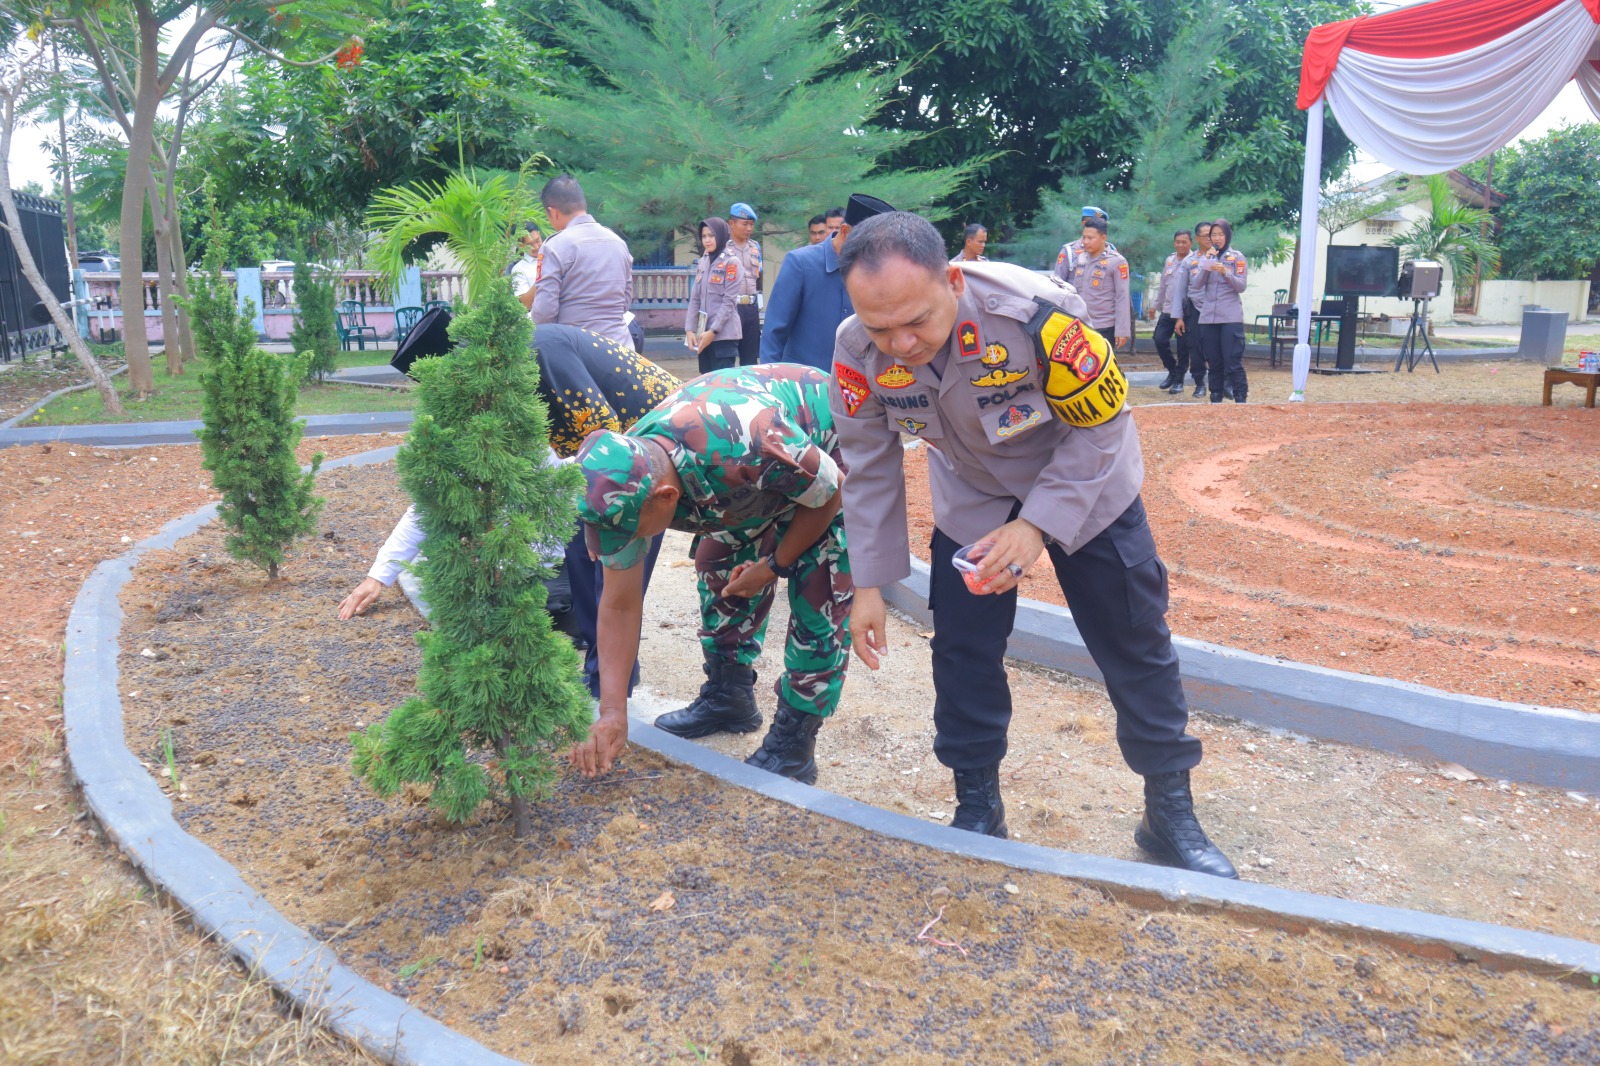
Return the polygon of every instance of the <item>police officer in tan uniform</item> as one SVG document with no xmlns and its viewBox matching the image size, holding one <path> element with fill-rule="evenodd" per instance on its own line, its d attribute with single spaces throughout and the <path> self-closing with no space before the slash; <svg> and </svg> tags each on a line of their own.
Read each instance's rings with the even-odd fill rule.
<svg viewBox="0 0 1600 1066">
<path fill-rule="evenodd" d="M 565 173 L 547 182 L 539 196 L 556 233 L 544 243 L 531 310 L 534 323 L 552 322 L 580 327 L 602 335 L 627 348 L 634 346 L 626 321 L 632 299 L 632 256 L 624 239 L 597 222 L 588 212 L 581 185 Z"/>
<path fill-rule="evenodd" d="M 1157 387 L 1175 393 L 1182 391 L 1187 358 L 1184 333 L 1176 328 L 1183 320 L 1183 294 L 1180 290 L 1179 274 L 1187 269 L 1182 265 L 1191 251 L 1190 233 L 1186 230 L 1178 230 L 1173 237 L 1174 252 L 1165 259 L 1160 277 L 1160 312 L 1153 335 L 1153 342 L 1168 375 Z"/>
<path fill-rule="evenodd" d="M 1210 400 L 1219 404 L 1226 396 L 1238 403 L 1247 403 L 1248 384 L 1243 359 L 1246 344 L 1241 296 L 1248 284 L 1248 264 L 1244 255 L 1231 247 L 1232 225 L 1227 219 L 1213 221 L 1210 231 L 1211 246 L 1197 262 L 1195 289 L 1200 295 L 1200 337 L 1210 369 Z"/>
<path fill-rule="evenodd" d="M 760 319 L 761 295 L 764 285 L 761 245 L 752 236 L 757 214 L 748 203 L 738 202 L 731 205 L 728 220 L 731 236 L 730 249 L 739 259 L 741 277 L 736 298 L 741 330 L 737 365 L 744 366 L 757 365 L 760 361 L 761 324 Z"/>
<path fill-rule="evenodd" d="M 1121 351 L 1132 337 L 1131 297 L 1129 291 L 1129 263 L 1106 241 L 1107 221 L 1101 217 L 1085 216 L 1080 242 L 1063 246 L 1055 266 L 1056 275 L 1074 286 L 1087 308 L 1086 319 L 1090 326 L 1107 336 L 1114 336 L 1116 347 Z"/>
<path fill-rule="evenodd" d="M 1124 408 L 1127 386 L 1104 339 L 1083 327 L 1084 301 L 1065 285 L 1008 263 L 949 265 L 939 233 L 919 216 L 899 211 L 864 220 L 847 239 L 839 259 L 856 314 L 839 327 L 830 400 L 849 474 L 844 483 L 844 511 L 857 594 L 849 623 L 857 654 L 874 670 L 886 646 L 883 586 L 910 574 L 903 462 L 903 434 L 926 443 L 936 527 L 930 552 L 930 607 L 934 613 L 935 754 L 954 774 L 958 803 L 953 826 L 991 835 L 1007 835 L 999 774 L 1012 709 L 1003 656 L 1016 613 L 1018 580 L 1047 550 L 1075 621 L 1105 681 L 1118 718 L 1117 738 L 1127 764 L 1145 778 L 1146 813 L 1134 836 L 1138 845 L 1170 863 L 1219 876 L 1237 876 L 1228 858 L 1207 839 L 1194 814 L 1188 772 L 1201 760 L 1201 741 L 1186 733 L 1187 709 L 1165 615 L 1168 586 L 1139 495 L 1143 471 L 1136 429 Z M 982 555 L 975 574 L 958 573 L 951 558 L 965 544 Z"/>
<path fill-rule="evenodd" d="M 1175 332 L 1183 338 L 1188 350 L 1189 368 L 1195 386 L 1193 395 L 1196 399 L 1205 396 L 1207 389 L 1206 355 L 1200 340 L 1200 308 L 1197 300 L 1204 298 L 1198 283 L 1199 262 L 1203 250 L 1209 246 L 1211 223 L 1202 221 L 1195 226 L 1193 248 L 1183 261 L 1183 268 L 1176 277 L 1177 289 L 1175 300 L 1182 305 L 1182 319 L 1175 325 Z"/>
<path fill-rule="evenodd" d="M 698 354 L 698 372 L 703 375 L 712 371 L 734 367 L 737 363 L 742 324 L 737 313 L 736 295 L 740 290 L 740 260 L 729 246 L 730 230 L 726 221 L 715 216 L 702 220 L 699 232 L 704 253 L 694 264 L 694 280 L 685 317 L 686 345 Z"/>
</svg>

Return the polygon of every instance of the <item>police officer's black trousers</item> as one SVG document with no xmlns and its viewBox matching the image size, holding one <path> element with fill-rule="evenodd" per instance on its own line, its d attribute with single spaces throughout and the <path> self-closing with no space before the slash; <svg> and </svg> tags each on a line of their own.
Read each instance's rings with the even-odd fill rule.
<svg viewBox="0 0 1600 1066">
<path fill-rule="evenodd" d="M 1191 301 L 1185 300 L 1185 333 L 1183 338 L 1187 348 L 1189 370 L 1194 384 L 1198 386 L 1206 385 L 1206 358 L 1201 338 L 1201 328 L 1199 322 L 1199 312 Z"/>
<path fill-rule="evenodd" d="M 599 675 L 597 631 L 598 605 L 603 588 L 604 569 L 598 560 L 590 560 L 582 522 L 577 532 L 565 547 L 565 572 L 571 584 L 574 622 L 580 636 L 587 644 L 584 665 L 585 683 L 593 697 L 599 697 Z M 644 563 L 643 590 L 646 594 L 662 543 L 662 535 L 653 539 Z M 629 684 L 629 696 L 640 679 L 639 664 L 636 660 Z"/>
<path fill-rule="evenodd" d="M 1210 324 L 1201 327 L 1203 343 L 1207 350 L 1207 360 L 1210 370 L 1210 395 L 1214 401 L 1227 396 L 1239 402 L 1246 402 L 1248 387 L 1243 361 L 1246 341 L 1243 322 Z"/>
<path fill-rule="evenodd" d="M 1170 374 L 1175 372 L 1182 376 L 1182 368 L 1186 367 L 1186 355 L 1183 336 L 1175 333 L 1176 320 L 1164 312 L 1159 315 L 1153 334 L 1153 342 L 1163 366 Z M 1178 351 L 1174 356 L 1174 341 Z"/>
<path fill-rule="evenodd" d="M 753 303 L 736 305 L 741 325 L 742 337 L 738 343 L 738 366 L 752 366 L 760 363 L 761 324 L 758 306 Z"/>
<path fill-rule="evenodd" d="M 1117 741 L 1127 765 L 1138 774 L 1150 775 L 1190 769 L 1201 761 L 1201 741 L 1185 732 L 1189 713 L 1179 677 L 1178 660 L 1164 616 L 1168 605 L 1167 571 L 1158 557 L 1141 500 L 1137 498 L 1111 526 L 1070 556 L 1057 544 L 1047 548 L 1075 624 L 1102 675 L 1117 715 Z M 1012 704 L 1003 658 L 1015 618 L 1018 594 L 977 595 L 969 591 L 950 559 L 960 545 L 936 528 L 932 542 L 929 603 L 934 617 L 933 652 L 935 753 L 940 762 L 956 771 L 991 766 L 1005 757 Z"/>
<path fill-rule="evenodd" d="M 715 340 L 699 352 L 697 359 L 697 368 L 701 375 L 714 371 L 736 367 L 739 353 L 739 340 Z"/>
</svg>

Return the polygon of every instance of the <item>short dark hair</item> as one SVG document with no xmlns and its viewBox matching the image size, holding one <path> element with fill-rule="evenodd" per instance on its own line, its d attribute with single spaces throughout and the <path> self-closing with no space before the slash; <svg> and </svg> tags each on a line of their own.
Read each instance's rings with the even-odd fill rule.
<svg viewBox="0 0 1600 1066">
<path fill-rule="evenodd" d="M 911 212 L 896 211 L 872 216 L 853 227 L 839 254 L 839 272 L 845 280 L 856 267 L 862 267 L 869 271 L 876 271 L 890 258 L 902 258 L 937 275 L 942 275 L 948 265 L 948 257 L 943 240 L 930 222 Z"/>
<path fill-rule="evenodd" d="M 964 229 L 964 240 L 969 240 L 975 238 L 980 232 L 987 233 L 987 227 L 979 223 L 968 223 Z"/>
<path fill-rule="evenodd" d="M 546 182 L 539 195 L 541 204 L 548 208 L 552 207 L 565 213 L 587 210 L 587 203 L 581 186 L 570 174 L 564 173 Z"/>
<path fill-rule="evenodd" d="M 1180 229 L 1173 232 L 1173 237 L 1182 236 L 1188 237 L 1192 236 L 1187 229 Z"/>
<path fill-rule="evenodd" d="M 824 221 L 829 218 L 844 218 L 846 214 L 845 208 L 841 206 L 837 206 L 826 209 Z"/>
<path fill-rule="evenodd" d="M 1093 228 L 1103 234 L 1107 233 L 1108 229 L 1108 224 L 1105 218 L 1093 216 L 1086 216 L 1082 218 L 1082 228 Z"/>
<path fill-rule="evenodd" d="M 1220 228 L 1224 231 L 1226 238 L 1224 245 L 1224 250 L 1228 249 L 1231 245 L 1233 230 L 1231 223 L 1226 219 L 1217 219 L 1212 224 L 1212 230 Z"/>
<path fill-rule="evenodd" d="M 824 225 L 828 224 L 825 215 L 813 215 L 807 222 L 808 230 L 810 226 L 821 224 Z"/>
<path fill-rule="evenodd" d="M 1197 237 L 1202 228 L 1209 230 L 1213 224 L 1209 221 L 1201 221 L 1196 224 L 1194 228 L 1194 233 Z"/>
</svg>

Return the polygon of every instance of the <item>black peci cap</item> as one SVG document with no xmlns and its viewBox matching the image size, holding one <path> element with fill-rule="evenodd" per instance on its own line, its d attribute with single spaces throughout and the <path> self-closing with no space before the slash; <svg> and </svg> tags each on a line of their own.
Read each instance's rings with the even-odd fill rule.
<svg viewBox="0 0 1600 1066">
<path fill-rule="evenodd" d="M 867 194 L 851 194 L 848 200 L 844 220 L 845 224 L 855 226 L 867 218 L 882 214 L 894 212 L 896 209 L 885 201 Z"/>
</svg>

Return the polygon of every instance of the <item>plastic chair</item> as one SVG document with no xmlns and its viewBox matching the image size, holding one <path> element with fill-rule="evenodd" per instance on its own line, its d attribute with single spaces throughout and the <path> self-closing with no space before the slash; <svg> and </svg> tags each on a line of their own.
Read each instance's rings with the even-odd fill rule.
<svg viewBox="0 0 1600 1066">
<path fill-rule="evenodd" d="M 397 345 L 403 342 L 424 313 L 424 308 L 416 306 L 404 306 L 395 309 L 396 335 L 396 341 Z"/>
<path fill-rule="evenodd" d="M 448 312 L 454 312 L 450 302 L 446 300 L 436 300 L 428 300 L 424 306 L 424 311 L 430 311 L 436 308 L 442 308 Z"/>
<path fill-rule="evenodd" d="M 366 324 L 364 303 L 354 300 L 339 301 L 337 308 L 337 329 L 342 349 L 348 351 L 351 345 L 351 340 L 355 342 L 359 350 L 364 351 L 365 338 L 370 334 L 376 349 L 378 338 L 376 327 Z"/>
</svg>

